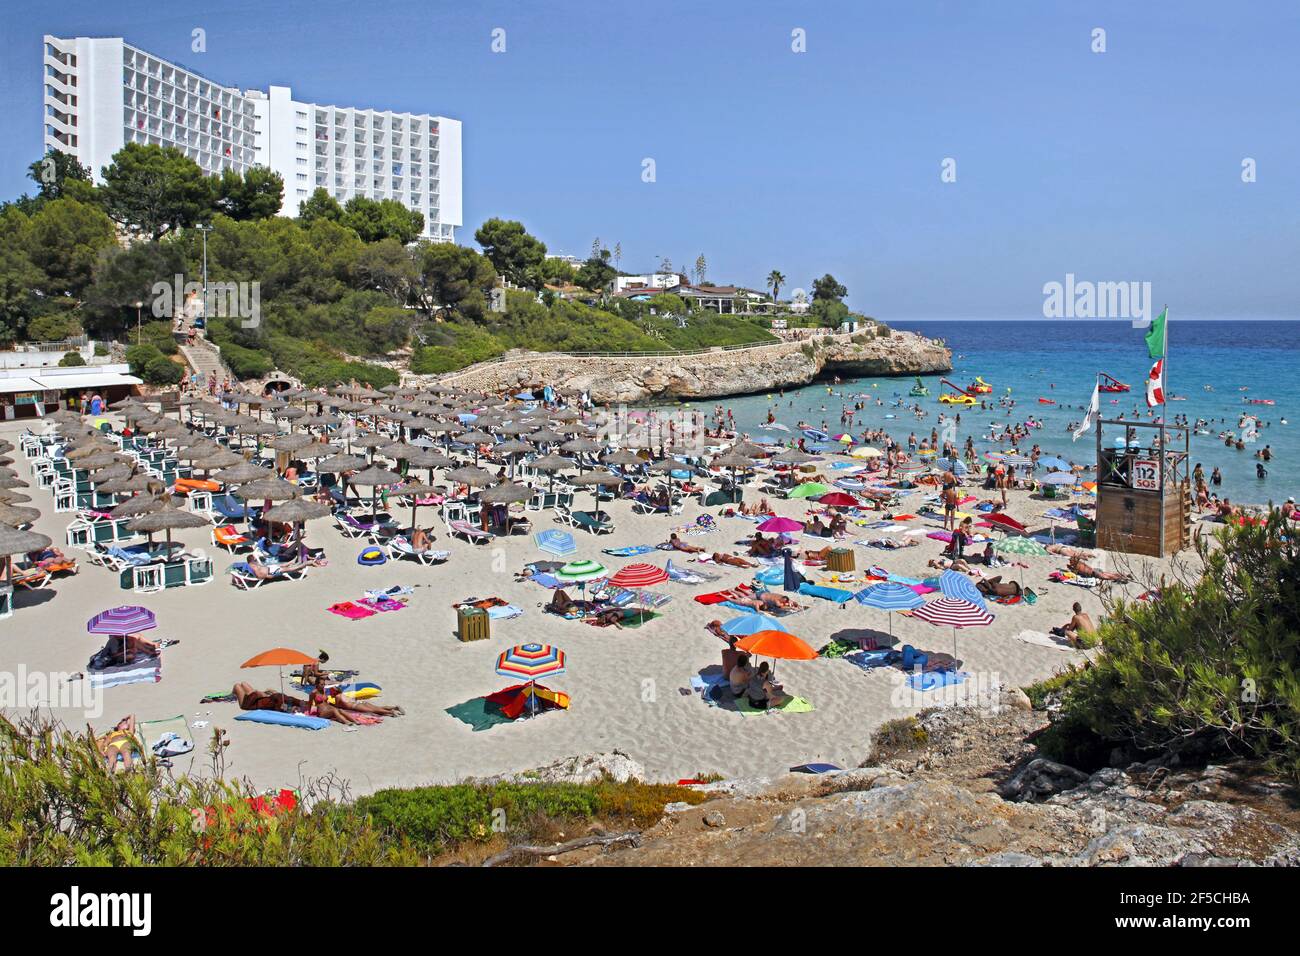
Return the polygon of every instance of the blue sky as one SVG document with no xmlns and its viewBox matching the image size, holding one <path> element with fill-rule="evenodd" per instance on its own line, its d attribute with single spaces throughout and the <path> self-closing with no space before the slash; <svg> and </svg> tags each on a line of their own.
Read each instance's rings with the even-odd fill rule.
<svg viewBox="0 0 1300 956">
<path fill-rule="evenodd" d="M 519 218 L 554 251 L 585 255 L 595 237 L 622 244 L 624 269 L 650 268 L 665 256 L 681 269 L 704 253 L 710 279 L 759 286 L 774 267 L 800 288 L 828 270 L 850 289 L 850 305 L 882 319 L 1039 317 L 1043 284 L 1071 274 L 1096 281 L 1144 280 L 1183 317 L 1300 317 L 1296 259 L 1300 251 L 1300 4 L 1289 2 L 966 0 L 771 2 L 765 0 L 449 2 L 90 2 L 67 0 L 11 18 L 0 41 L 0 197 L 30 189 L 24 169 L 41 152 L 41 34 L 117 36 L 232 86 L 290 85 L 299 100 L 435 112 L 464 120 L 464 244 L 486 217 Z M 207 52 L 190 52 L 190 32 L 207 30 Z M 1245 157 L 1257 161 L 1258 182 L 1240 181 Z M 1091 52 L 1091 31 L 1106 29 L 1106 53 Z M 506 53 L 491 52 L 492 29 L 505 29 Z M 956 183 L 939 179 L 943 159 L 956 160 Z M 806 53 L 790 50 L 795 28 L 806 31 Z M 656 182 L 641 181 L 644 158 L 655 160 Z"/>
</svg>

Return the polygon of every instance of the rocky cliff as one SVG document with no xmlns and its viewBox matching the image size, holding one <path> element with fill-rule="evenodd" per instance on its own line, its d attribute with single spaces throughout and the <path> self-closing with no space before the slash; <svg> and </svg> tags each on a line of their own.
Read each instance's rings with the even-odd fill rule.
<svg viewBox="0 0 1300 956">
<path fill-rule="evenodd" d="M 1154 761 L 1086 773 L 1042 758 L 1029 738 L 1046 723 L 1045 713 L 1031 711 L 1023 692 L 1001 692 L 970 707 L 947 707 L 924 712 L 917 719 L 914 747 L 894 751 L 860 768 L 827 775 L 784 774 L 773 777 L 725 780 L 697 787 L 711 796 L 706 802 L 670 804 L 661 822 L 643 832 L 608 835 L 596 828 L 590 836 L 536 853 L 533 858 L 553 865 L 642 866 L 747 865 L 761 867 L 821 865 L 1114 866 L 1300 866 L 1300 816 L 1293 789 L 1246 763 L 1198 768 Z M 536 781 L 589 780 L 602 771 L 621 779 L 644 776 L 627 755 L 616 753 L 580 757 L 516 778 Z"/>
<path fill-rule="evenodd" d="M 513 353 L 496 362 L 482 364 L 441 378 L 445 383 L 472 390 L 495 392 L 538 384 L 589 391 L 594 402 L 605 404 L 704 399 L 758 393 L 806 385 L 821 377 L 836 375 L 846 377 L 933 374 L 951 371 L 951 352 L 941 344 L 913 333 L 893 332 L 889 337 L 829 335 L 802 342 L 783 342 L 741 349 L 721 349 L 690 355 L 592 357 L 541 353 Z"/>
</svg>

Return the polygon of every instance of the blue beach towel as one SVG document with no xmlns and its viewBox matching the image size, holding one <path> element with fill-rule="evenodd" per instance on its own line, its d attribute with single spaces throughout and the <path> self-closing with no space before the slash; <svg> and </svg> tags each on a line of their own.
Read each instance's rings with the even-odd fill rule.
<svg viewBox="0 0 1300 956">
<path fill-rule="evenodd" d="M 618 557 L 627 557 L 643 555 L 657 550 L 655 546 L 645 545 L 635 545 L 626 547 L 607 549 L 603 549 L 602 552 L 608 555 Z"/>
<path fill-rule="evenodd" d="M 912 689 L 922 691 L 928 691 L 947 686 L 957 685 L 963 682 L 970 675 L 966 672 L 948 671 L 932 671 L 932 672 L 908 675 L 907 682 Z"/>
</svg>

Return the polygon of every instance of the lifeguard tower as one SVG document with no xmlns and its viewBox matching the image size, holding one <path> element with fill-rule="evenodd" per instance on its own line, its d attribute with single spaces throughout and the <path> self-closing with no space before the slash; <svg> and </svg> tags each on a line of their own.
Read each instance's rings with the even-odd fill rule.
<svg viewBox="0 0 1300 956">
<path fill-rule="evenodd" d="M 1180 551 L 1191 544 L 1192 493 L 1189 470 L 1190 436 L 1188 427 L 1156 423 L 1145 423 L 1121 420 L 1098 420 L 1096 427 L 1097 475 L 1096 546 L 1116 552 L 1161 557 Z"/>
</svg>

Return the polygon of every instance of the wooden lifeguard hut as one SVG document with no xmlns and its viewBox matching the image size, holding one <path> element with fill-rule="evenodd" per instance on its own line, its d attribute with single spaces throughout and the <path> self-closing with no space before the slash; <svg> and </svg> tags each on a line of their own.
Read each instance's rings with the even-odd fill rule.
<svg viewBox="0 0 1300 956">
<path fill-rule="evenodd" d="M 1176 553 L 1191 544 L 1192 493 L 1189 468 L 1190 432 L 1187 427 L 1167 424 L 1098 419 L 1096 426 L 1097 476 L 1096 544 L 1109 551 L 1158 557 Z"/>
</svg>

